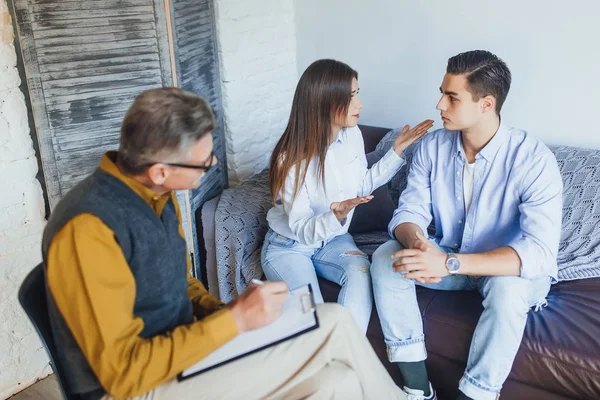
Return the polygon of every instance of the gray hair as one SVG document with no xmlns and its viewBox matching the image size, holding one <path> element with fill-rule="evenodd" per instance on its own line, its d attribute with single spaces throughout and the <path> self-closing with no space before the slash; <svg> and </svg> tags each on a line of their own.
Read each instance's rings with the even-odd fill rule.
<svg viewBox="0 0 600 400">
<path fill-rule="evenodd" d="M 158 88 L 145 91 L 138 95 L 124 117 L 121 127 L 119 153 L 117 162 L 120 168 L 126 173 L 133 175 L 141 174 L 151 164 L 155 162 L 176 161 L 166 159 L 185 153 L 189 159 L 190 147 L 200 139 L 215 129 L 215 118 L 210 106 L 203 98 L 178 88 Z"/>
</svg>

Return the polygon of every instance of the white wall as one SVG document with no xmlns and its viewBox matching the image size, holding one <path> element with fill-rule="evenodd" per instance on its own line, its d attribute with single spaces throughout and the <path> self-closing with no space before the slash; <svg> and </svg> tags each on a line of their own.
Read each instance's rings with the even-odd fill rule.
<svg viewBox="0 0 600 400">
<path fill-rule="evenodd" d="M 1 182 L 0 211 L 0 399 L 4 399 L 26 387 L 38 379 L 47 376 L 51 371 L 45 351 L 41 343 L 18 302 L 17 295 L 20 285 L 26 275 L 41 259 L 40 244 L 44 221 L 44 207 L 41 187 L 36 179 L 37 163 L 29 131 L 26 105 L 23 93 L 19 90 L 20 80 L 16 67 L 16 55 L 13 42 L 14 36 L 6 0 L 0 0 L 0 178 Z"/>
<path fill-rule="evenodd" d="M 259 172 L 267 166 L 271 151 L 286 126 L 297 79 L 296 49 L 293 0 L 265 0 L 259 1 L 237 0 L 216 0 L 217 37 L 220 59 L 224 114 L 229 176 L 230 183 L 235 184 L 246 178 Z"/>
<path fill-rule="evenodd" d="M 298 68 L 301 73 L 313 60 L 320 58 L 335 58 L 347 63 L 358 71 L 362 99 L 365 104 L 360 123 L 392 127 L 406 123 L 414 123 L 426 118 L 436 119 L 436 129 L 441 126 L 435 107 L 448 58 L 462 51 L 477 49 L 490 50 L 506 61 L 513 75 L 513 84 L 503 110 L 503 119 L 513 125 L 527 130 L 548 143 L 600 148 L 600 77 L 600 1 L 596 0 L 515 0 L 493 1 L 457 0 L 450 2 L 431 0 L 410 1 L 380 0 L 295 0 L 298 58 Z"/>
</svg>

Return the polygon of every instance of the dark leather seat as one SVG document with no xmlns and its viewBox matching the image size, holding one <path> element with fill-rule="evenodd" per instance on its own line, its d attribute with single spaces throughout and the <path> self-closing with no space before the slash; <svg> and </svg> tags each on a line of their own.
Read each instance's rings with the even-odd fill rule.
<svg viewBox="0 0 600 400">
<path fill-rule="evenodd" d="M 523 340 L 510 375 L 502 390 L 501 397 L 509 400 L 532 399 L 600 399 L 600 278 L 557 283 L 553 286 L 548 297 L 548 306 L 536 313 L 530 312 Z M 458 395 L 458 382 L 466 366 L 472 334 L 482 310 L 481 298 L 477 292 L 449 292 L 418 288 L 418 299 L 423 317 L 428 355 L 427 365 L 431 380 L 436 388 L 440 399 L 455 399 Z M 367 337 L 397 383 L 401 384 L 401 377 L 398 369 L 387 361 L 383 336 L 376 312 L 373 313 L 367 334 Z M 321 288 L 326 301 L 335 301 L 339 292 L 339 286 L 321 279 Z"/>
</svg>

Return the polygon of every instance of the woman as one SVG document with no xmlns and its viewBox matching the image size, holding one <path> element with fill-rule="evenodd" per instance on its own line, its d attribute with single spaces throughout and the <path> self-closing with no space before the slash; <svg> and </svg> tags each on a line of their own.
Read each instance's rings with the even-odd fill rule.
<svg viewBox="0 0 600 400">
<path fill-rule="evenodd" d="M 432 126 L 433 121 L 427 120 L 411 129 L 407 125 L 394 141 L 393 148 L 377 163 L 368 169 L 361 132 L 357 125 L 362 104 L 358 96 L 357 72 L 342 62 L 324 59 L 316 61 L 308 67 L 300 79 L 295 92 L 289 122 L 271 157 L 269 182 L 273 205 L 267 216 L 269 227 L 262 250 L 262 261 L 264 273 L 269 280 L 286 282 L 291 289 L 310 283 L 317 303 L 323 302 L 317 279 L 317 275 L 343 286 L 337 302 L 349 308 L 359 326 L 366 332 L 372 308 L 372 292 L 369 269 L 370 264 L 366 255 L 359 250 L 347 232 L 355 207 L 371 200 L 373 191 L 390 180 L 403 165 L 402 152 Z"/>
</svg>

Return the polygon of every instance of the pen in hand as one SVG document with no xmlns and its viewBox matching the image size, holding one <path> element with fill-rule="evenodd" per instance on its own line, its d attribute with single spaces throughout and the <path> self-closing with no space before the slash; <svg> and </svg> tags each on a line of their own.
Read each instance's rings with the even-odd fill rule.
<svg viewBox="0 0 600 400">
<path fill-rule="evenodd" d="M 267 282 L 257 279 L 252 279 L 250 284 L 261 286 L 268 286 L 270 290 L 268 290 L 275 294 L 286 293 L 289 291 L 289 290 L 287 286 L 284 282 Z M 286 285 L 285 286 L 285 290 L 283 289 L 282 284 Z M 273 290 L 275 286 L 277 286 L 277 290 Z"/>
</svg>

